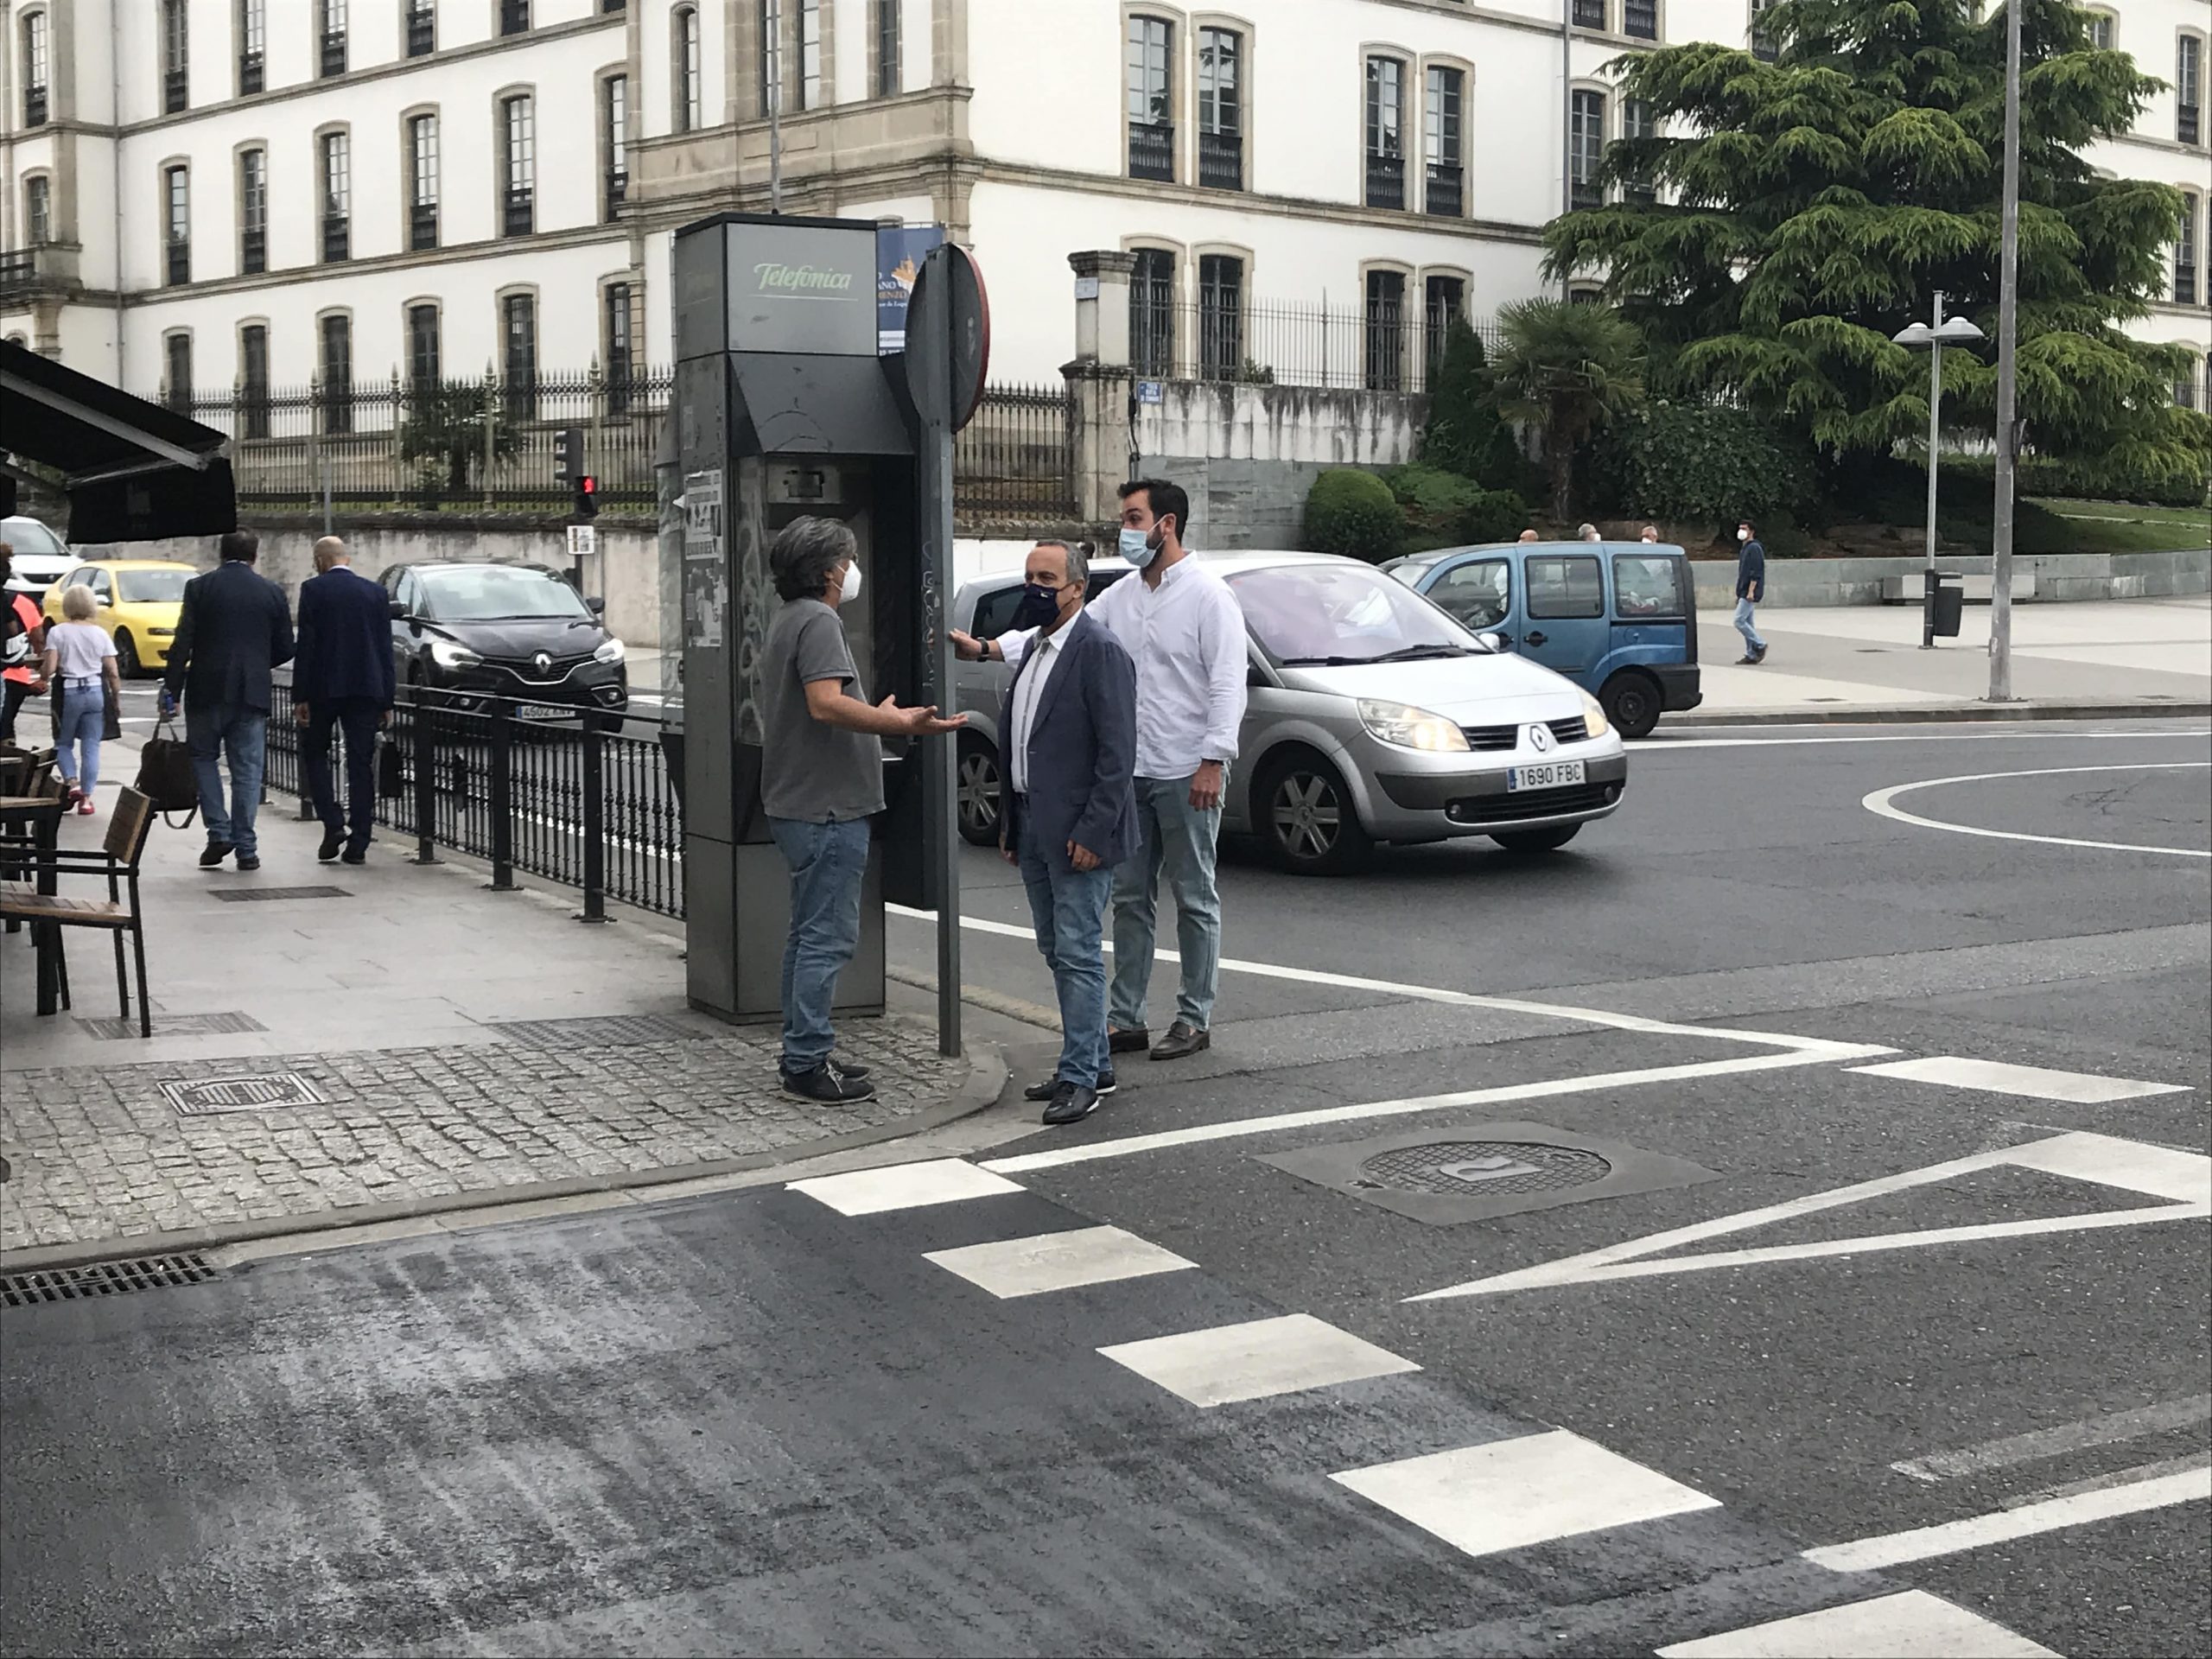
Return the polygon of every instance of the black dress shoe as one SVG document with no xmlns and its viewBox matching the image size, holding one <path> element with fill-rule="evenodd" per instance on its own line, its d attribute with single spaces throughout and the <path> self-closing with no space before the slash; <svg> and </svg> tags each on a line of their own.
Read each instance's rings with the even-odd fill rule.
<svg viewBox="0 0 2212 1659">
<path fill-rule="evenodd" d="M 1101 1098 L 1096 1090 L 1062 1081 L 1042 1117 L 1043 1123 L 1056 1126 L 1070 1124 L 1085 1118 L 1098 1109 Z"/>
<path fill-rule="evenodd" d="M 256 855 L 241 855 L 237 858 L 235 868 L 242 872 L 257 871 L 261 867 L 261 859 Z"/>
<path fill-rule="evenodd" d="M 341 861 L 349 866 L 361 866 L 366 863 L 366 847 L 349 847 L 340 855 Z"/>
<path fill-rule="evenodd" d="M 1041 1103 L 1052 1100 L 1064 1084 L 1056 1075 L 1029 1086 L 1024 1091 L 1024 1100 Z M 1117 1086 L 1117 1080 L 1111 1067 L 1101 1071 L 1094 1091 L 1102 1096 L 1114 1093 Z"/>
<path fill-rule="evenodd" d="M 213 868 L 218 867 L 233 850 L 232 843 L 226 842 L 209 842 L 198 859 L 201 868 Z"/>
<path fill-rule="evenodd" d="M 1150 1045 L 1149 1030 L 1143 1028 L 1128 1029 L 1109 1028 L 1109 1052 L 1143 1052 Z"/>
<path fill-rule="evenodd" d="M 337 860 L 344 848 L 345 837 L 342 831 L 326 831 L 319 848 L 317 855 L 320 862 L 327 863 Z"/>
<path fill-rule="evenodd" d="M 1177 1020 L 1157 1044 L 1150 1049 L 1150 1058 L 1155 1061 L 1183 1058 L 1210 1048 L 1210 1033 L 1197 1028 L 1184 1020 Z"/>
</svg>

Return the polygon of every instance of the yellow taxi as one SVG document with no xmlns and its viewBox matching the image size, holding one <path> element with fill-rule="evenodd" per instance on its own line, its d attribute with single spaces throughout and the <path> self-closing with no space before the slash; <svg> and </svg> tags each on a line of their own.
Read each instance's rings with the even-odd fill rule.
<svg viewBox="0 0 2212 1659">
<path fill-rule="evenodd" d="M 180 616 L 185 584 L 199 572 L 195 566 L 172 561 L 103 560 L 76 564 L 46 592 L 42 611 L 50 623 L 63 620 L 63 598 L 73 587 L 86 587 L 92 592 L 98 608 L 93 620 L 114 639 L 119 672 L 125 677 L 164 667 Z"/>
</svg>

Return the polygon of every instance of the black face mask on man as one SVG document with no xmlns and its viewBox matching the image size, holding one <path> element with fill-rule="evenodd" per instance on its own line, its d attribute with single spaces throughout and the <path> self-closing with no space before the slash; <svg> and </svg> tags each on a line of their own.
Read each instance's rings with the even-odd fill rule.
<svg viewBox="0 0 2212 1659">
<path fill-rule="evenodd" d="M 1058 618 L 1065 588 L 1048 588 L 1034 582 L 1025 584 L 1023 594 L 1014 611 L 1009 626 L 1016 630 L 1050 627 Z"/>
</svg>

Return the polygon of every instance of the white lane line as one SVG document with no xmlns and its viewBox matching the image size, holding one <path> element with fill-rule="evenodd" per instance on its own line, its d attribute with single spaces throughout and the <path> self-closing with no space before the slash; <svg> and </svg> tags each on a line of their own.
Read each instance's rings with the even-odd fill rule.
<svg viewBox="0 0 2212 1659">
<path fill-rule="evenodd" d="M 1840 1572 L 1876 1571 L 2118 1517 L 2212 1498 L 2212 1465 L 1994 1513 L 1807 1550 L 1803 1559 Z"/>
<path fill-rule="evenodd" d="M 1720 1501 L 1562 1429 L 1551 1431 L 1332 1474 L 1330 1478 L 1474 1557 L 1719 1506 Z"/>
<path fill-rule="evenodd" d="M 1916 826 L 1963 835 L 2057 846 L 2133 852 L 2195 858 L 2212 858 L 2212 850 L 2115 842 L 1985 828 L 1929 818 L 1905 810 L 1892 804 L 1897 797 L 1913 791 L 1951 785 L 2034 777 L 2133 771 L 2196 769 L 2212 766 L 2212 762 L 2178 761 L 2052 768 L 1961 776 L 1919 781 L 1875 791 L 1862 798 L 1861 806 L 1881 816 Z"/>
<path fill-rule="evenodd" d="M 1656 1649 L 1657 1659 L 1834 1659 L 1850 1655 L 1852 1659 L 2062 1659 L 2059 1655 L 1997 1624 L 1923 1591 L 1911 1590 L 1830 1609 L 1789 1617 Z"/>
<path fill-rule="evenodd" d="M 1726 737 L 1681 739 L 1653 738 L 1637 741 L 1630 746 L 1636 754 L 1655 754 L 1679 749 L 1883 743 L 2014 741 L 2031 737 L 2082 740 L 2188 740 L 2212 736 L 2212 728 L 2169 732 L 2094 731 L 2033 732 L 2016 725 L 2008 729 L 1961 733 L 1886 733 L 1882 734 L 1826 737 Z"/>
<path fill-rule="evenodd" d="M 925 1258 L 1003 1300 L 1053 1292 L 1192 1268 L 1196 1264 L 1116 1226 L 1100 1226 L 925 1253 Z"/>
<path fill-rule="evenodd" d="M 1101 1347 L 1096 1351 L 1201 1408 L 1326 1387 L 1370 1377 L 1419 1371 L 1420 1365 L 1308 1314 L 1293 1314 Z"/>
<path fill-rule="evenodd" d="M 1891 1463 L 1891 1470 L 1926 1483 L 1954 1478 L 2189 1426 L 2212 1418 L 2212 1395 L 2198 1395 L 2188 1399 L 2163 1402 L 1991 1440 L 1975 1446 Z"/>
<path fill-rule="evenodd" d="M 2075 1103 L 2096 1104 L 2190 1090 L 2187 1086 L 1948 1056 L 1939 1056 L 1847 1068 L 1852 1071 L 1969 1090 Z"/>
<path fill-rule="evenodd" d="M 2212 1449 L 2123 1468 L 2086 1478 L 2003 1498 L 2003 1507 L 2011 1510 L 2189 1471 L 2212 1468 Z"/>
<path fill-rule="evenodd" d="M 890 1166 L 791 1182 L 786 1189 L 810 1197 L 845 1216 L 862 1216 L 1024 1191 L 1016 1184 L 956 1158 Z"/>
</svg>

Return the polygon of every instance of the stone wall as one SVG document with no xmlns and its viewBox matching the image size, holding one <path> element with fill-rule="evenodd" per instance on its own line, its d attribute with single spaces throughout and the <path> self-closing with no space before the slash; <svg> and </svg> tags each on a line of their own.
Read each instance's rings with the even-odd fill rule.
<svg viewBox="0 0 2212 1659">
<path fill-rule="evenodd" d="M 2212 592 L 2212 550 L 2200 549 L 2169 552 L 2015 556 L 2015 574 L 2032 573 L 2035 602 L 2192 595 Z M 1880 605 L 1885 578 L 1920 573 L 1925 563 L 1919 556 L 1789 560 L 1768 558 L 1768 594 L 1764 602 L 1783 607 Z M 1729 609 L 1733 604 L 1734 562 L 1702 560 L 1693 563 L 1698 606 L 1705 609 Z M 1985 555 L 1940 558 L 1938 570 L 1986 577 L 1993 560 Z"/>
</svg>

